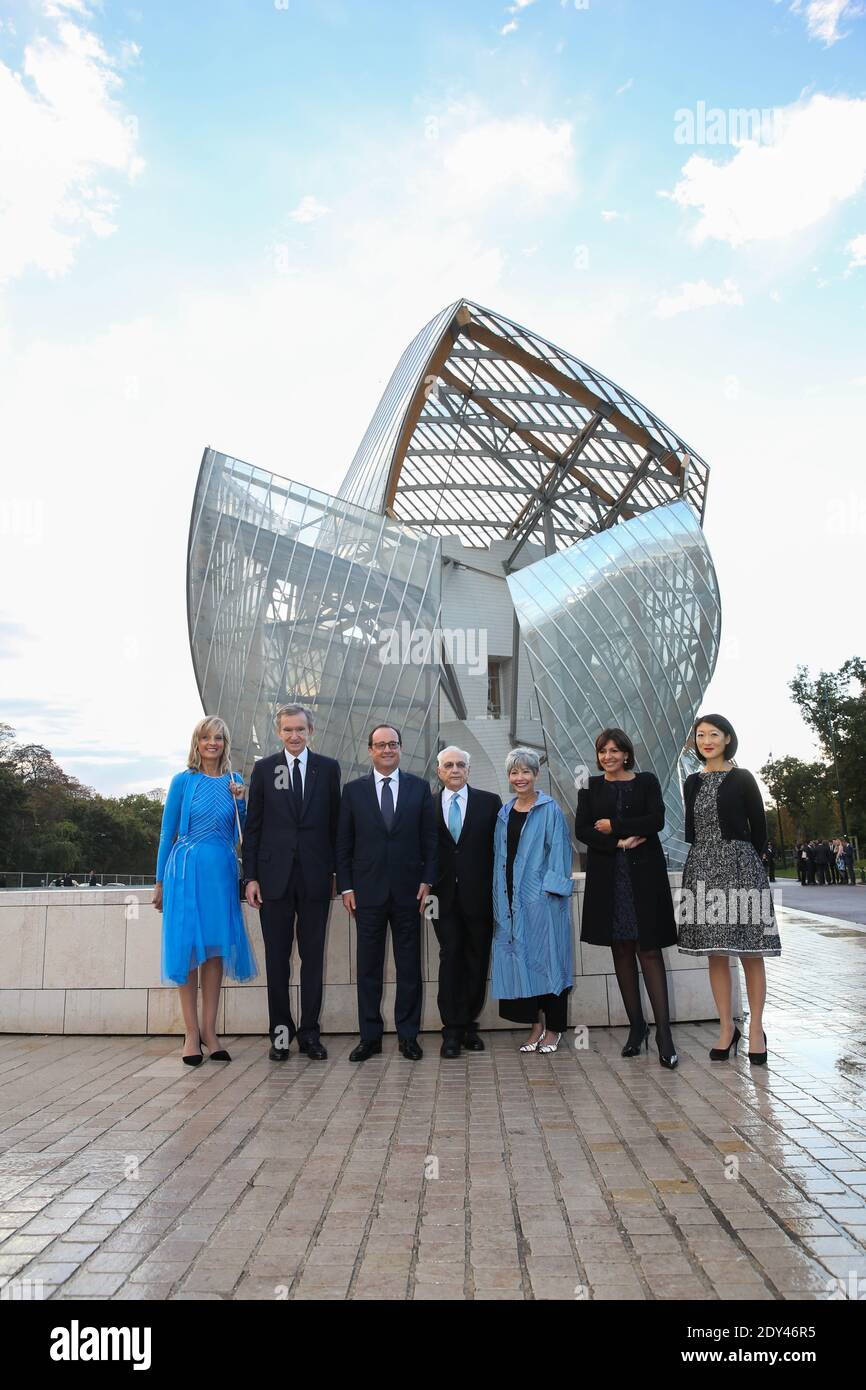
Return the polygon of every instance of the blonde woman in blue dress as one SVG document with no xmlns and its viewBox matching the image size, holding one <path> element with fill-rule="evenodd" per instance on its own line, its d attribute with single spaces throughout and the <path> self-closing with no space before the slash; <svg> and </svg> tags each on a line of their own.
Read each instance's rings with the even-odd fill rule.
<svg viewBox="0 0 866 1390">
<path fill-rule="evenodd" d="M 246 814 L 242 778 L 230 771 L 230 735 L 223 719 L 208 716 L 195 725 L 186 769 L 172 778 L 164 810 L 152 904 L 163 913 L 162 978 L 178 986 L 185 1029 L 183 1062 L 194 1067 L 203 1061 L 202 1042 L 211 1060 L 231 1061 L 216 1033 L 216 1022 L 224 970 L 235 980 L 246 981 L 258 974 L 255 959 L 246 934 L 239 899 L 238 870 L 234 844 Z M 198 1017 L 198 990 L 201 983 L 202 1021 Z"/>
</svg>

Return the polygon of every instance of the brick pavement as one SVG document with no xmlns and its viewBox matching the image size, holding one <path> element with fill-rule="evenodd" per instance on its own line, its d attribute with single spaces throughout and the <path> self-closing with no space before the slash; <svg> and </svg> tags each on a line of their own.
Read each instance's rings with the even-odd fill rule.
<svg viewBox="0 0 866 1390">
<path fill-rule="evenodd" d="M 675 1027 L 681 1065 L 672 1075 L 659 1067 L 654 1051 L 636 1060 L 619 1057 L 625 1030 L 592 1029 L 587 1051 L 563 1045 L 556 1056 L 520 1055 L 518 1033 L 486 1034 L 487 1051 L 447 1063 L 438 1057 L 438 1036 L 426 1034 L 424 1061 L 410 1065 L 387 1036 L 384 1055 L 358 1067 L 346 1061 L 353 1039 L 331 1036 L 327 1065 L 293 1056 L 285 1065 L 269 1064 L 260 1038 L 226 1039 L 235 1061 L 183 1069 L 176 1038 L 0 1037 L 0 1278 L 24 1282 L 51 1299 L 618 1299 L 785 1300 L 863 1297 L 866 1284 L 866 933 L 790 922 L 783 927 L 784 957 L 769 963 L 769 1069 L 751 1070 L 745 1058 L 713 1066 L 706 1057 L 716 1031 L 712 1024 Z"/>
</svg>

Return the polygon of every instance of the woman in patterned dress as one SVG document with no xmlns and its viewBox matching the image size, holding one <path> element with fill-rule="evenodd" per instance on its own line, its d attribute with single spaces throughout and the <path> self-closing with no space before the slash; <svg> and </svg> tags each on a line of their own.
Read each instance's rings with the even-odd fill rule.
<svg viewBox="0 0 866 1390">
<path fill-rule="evenodd" d="M 733 765 L 738 740 L 732 725 L 723 716 L 712 714 L 697 719 L 693 731 L 694 746 L 704 769 L 688 777 L 684 786 L 685 837 L 692 845 L 684 868 L 680 908 L 679 950 L 686 955 L 708 955 L 710 982 L 720 1021 L 719 1043 L 710 1052 L 711 1061 L 727 1060 L 732 1045 L 736 1053 L 741 1034 L 732 1017 L 731 957 L 739 957 L 744 970 L 750 1012 L 749 1061 L 759 1066 L 767 1062 L 767 1042 L 762 1019 L 766 993 L 765 957 L 781 955 L 781 944 L 766 870 L 761 861 L 767 842 L 766 819 L 760 792 L 752 773 Z"/>
<path fill-rule="evenodd" d="M 228 728 L 220 718 L 201 719 L 193 731 L 187 769 L 172 778 L 163 815 L 153 905 L 163 913 L 162 978 L 178 986 L 185 1027 L 183 1062 L 189 1065 L 201 1064 L 203 1042 L 212 1060 L 231 1061 L 215 1031 L 224 967 L 232 978 L 243 982 L 258 974 L 240 909 L 237 861 L 234 846 L 238 823 L 246 817 L 242 778 L 229 772 L 230 740 Z M 202 1023 L 198 1022 L 199 967 L 202 999 Z"/>
</svg>

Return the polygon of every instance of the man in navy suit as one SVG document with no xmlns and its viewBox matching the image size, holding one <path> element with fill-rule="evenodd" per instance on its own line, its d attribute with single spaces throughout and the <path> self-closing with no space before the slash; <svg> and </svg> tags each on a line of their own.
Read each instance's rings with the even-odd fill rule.
<svg viewBox="0 0 866 1390">
<path fill-rule="evenodd" d="M 395 1021 L 401 1055 L 414 1062 L 423 1056 L 416 1037 L 420 1029 L 422 1000 L 421 933 L 426 900 L 436 875 L 437 834 L 430 788 L 422 778 L 400 771 L 401 737 L 399 730 L 389 725 L 378 725 L 367 738 L 372 772 L 345 785 L 341 802 L 337 840 L 337 881 L 346 909 L 355 917 L 357 934 L 357 988 L 361 1041 L 349 1056 L 356 1063 L 382 1051 L 383 1020 L 381 1016 L 386 930 L 390 923 L 397 979 Z"/>
<path fill-rule="evenodd" d="M 313 733 L 313 714 L 300 704 L 284 705 L 276 715 L 276 729 L 285 751 L 256 761 L 251 776 L 242 860 L 247 903 L 260 910 L 266 960 L 271 1060 L 286 1061 L 292 1038 L 297 1034 L 300 1051 L 313 1060 L 326 1060 L 327 1052 L 320 1040 L 319 1023 L 322 1002 L 325 938 L 331 900 L 335 895 L 335 851 L 340 795 L 340 767 L 335 760 L 312 752 L 307 745 Z M 296 921 L 301 964 L 300 981 L 301 1007 L 300 1027 L 296 1030 L 290 1007 L 289 988 L 292 951 Z"/>
</svg>

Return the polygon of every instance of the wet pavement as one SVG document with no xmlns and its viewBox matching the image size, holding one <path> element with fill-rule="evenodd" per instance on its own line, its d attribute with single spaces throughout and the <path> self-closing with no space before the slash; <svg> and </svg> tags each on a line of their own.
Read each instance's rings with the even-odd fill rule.
<svg viewBox="0 0 866 1390">
<path fill-rule="evenodd" d="M 798 912 L 823 915 L 860 924 L 866 928 L 866 885 L 801 885 L 795 880 L 777 879 L 773 887 L 774 901 Z"/>
<path fill-rule="evenodd" d="M 782 914 L 783 957 L 768 962 L 768 1068 L 751 1068 L 744 1054 L 723 1065 L 708 1062 L 717 1027 L 695 1024 L 675 1027 L 681 1067 L 669 1074 L 654 1053 L 622 1060 L 623 1029 L 592 1029 L 587 1051 L 575 1047 L 573 1034 L 553 1056 L 520 1055 L 518 1033 L 488 1033 L 486 1052 L 440 1060 L 436 1035 L 424 1036 L 424 1061 L 411 1065 L 386 1037 L 384 1055 L 357 1067 L 346 1060 L 354 1039 L 329 1037 L 330 1061 L 269 1063 L 261 1038 L 226 1039 L 234 1062 L 183 1068 L 176 1038 L 0 1037 L 0 1275 L 53 1299 L 411 1299 L 823 1300 L 866 1297 L 866 933 Z"/>
</svg>

